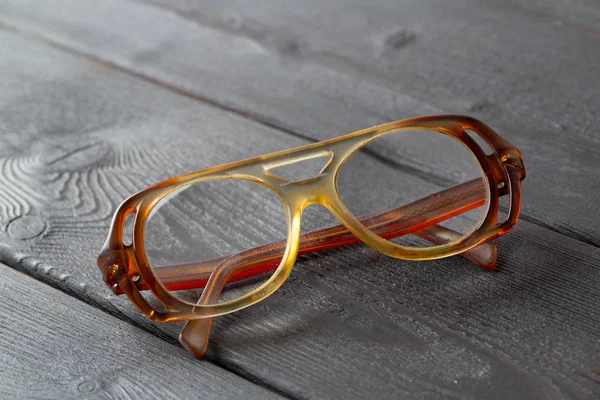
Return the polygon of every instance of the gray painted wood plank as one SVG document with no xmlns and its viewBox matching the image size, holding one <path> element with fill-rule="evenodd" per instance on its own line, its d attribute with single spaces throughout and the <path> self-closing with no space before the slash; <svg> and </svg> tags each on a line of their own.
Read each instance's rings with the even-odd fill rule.
<svg viewBox="0 0 600 400">
<path fill-rule="evenodd" d="M 598 318 L 598 282 L 599 249 L 522 221 L 514 232 L 499 240 L 501 260 L 498 273 L 479 271 L 459 258 L 420 263 L 410 263 L 389 259 L 359 245 L 301 259 L 289 281 L 275 295 L 254 307 L 217 320 L 208 358 L 298 398 L 362 398 L 375 395 L 386 398 L 507 398 L 588 398 L 598 393 L 597 357 L 600 332 Z M 0 248 L 2 260 L 162 337 L 175 338 L 178 326 L 147 322 L 125 299 L 111 295 L 103 285 L 94 260 L 103 241 L 114 207 L 127 195 L 161 179 L 199 168 L 304 143 L 301 139 L 182 96 L 85 59 L 3 31 L 0 36 L 1 99 L 3 188 L 0 209 L 4 228 Z M 381 172 L 405 179 L 409 188 L 428 184 L 416 177 L 382 167 Z M 321 215 L 309 209 L 307 219 L 316 222 Z"/>
<path fill-rule="evenodd" d="M 122 399 L 149 399 L 199 398 L 220 399 L 243 398 L 281 398 L 273 393 L 210 363 L 190 359 L 185 351 L 119 319 L 4 265 L 0 264 L 0 338 L 0 397 L 4 399 L 97 399 L 101 398 Z"/>
<path fill-rule="evenodd" d="M 600 8 L 595 0 L 567 0 L 563 1 L 529 0 L 522 1 L 510 0 L 477 0 L 483 5 L 492 8 L 497 8 L 510 11 L 524 15 L 530 18 L 540 20 L 554 25 L 556 29 L 560 29 L 570 34 L 585 36 L 592 38 L 598 38 L 598 22 L 600 19 Z"/>
<path fill-rule="evenodd" d="M 165 2 L 160 7 L 134 2 L 66 2 L 31 6 L 26 1 L 0 3 L 3 21 L 62 44 L 157 79 L 292 132 L 320 139 L 403 117 L 442 112 L 469 113 L 485 120 L 524 151 L 529 177 L 524 188 L 523 218 L 594 245 L 600 245 L 598 224 L 588 224 L 600 192 L 600 142 L 597 134 L 598 80 L 600 60 L 597 35 L 569 25 L 558 26 L 549 18 L 535 18 L 521 10 L 540 9 L 533 1 L 520 8 L 497 6 L 497 2 L 468 0 L 453 2 L 415 0 L 410 2 L 347 2 L 325 1 L 301 7 L 290 4 L 275 7 L 269 2 L 253 2 L 251 8 L 234 1 L 213 3 Z M 598 11 L 596 4 L 574 1 L 569 23 L 577 24 L 582 15 L 594 16 Z M 68 13 L 54 13 L 57 4 L 72 10 Z M 552 184 L 547 183 L 548 174 L 552 174 Z M 425 172 L 438 174 L 433 167 Z"/>
</svg>

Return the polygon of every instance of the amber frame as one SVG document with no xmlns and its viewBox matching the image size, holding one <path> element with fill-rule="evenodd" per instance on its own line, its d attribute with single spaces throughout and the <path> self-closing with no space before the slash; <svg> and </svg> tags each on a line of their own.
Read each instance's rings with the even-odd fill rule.
<svg viewBox="0 0 600 400">
<path fill-rule="evenodd" d="M 115 213 L 107 240 L 98 259 L 98 265 L 107 284 L 117 293 L 125 293 L 136 307 L 153 320 L 164 322 L 206 320 L 193 328 L 204 332 L 193 332 L 189 324 L 182 334 L 182 344 L 199 357 L 205 350 L 212 317 L 240 310 L 264 299 L 277 290 L 288 277 L 303 243 L 310 243 L 311 234 L 301 236 L 300 231 L 303 210 L 310 204 L 320 204 L 329 209 L 342 224 L 338 227 L 329 228 L 329 235 L 337 241 L 336 246 L 360 241 L 389 256 L 407 260 L 431 260 L 463 253 L 481 265 L 490 269 L 495 265 L 495 247 L 484 244 L 512 229 L 519 216 L 521 196 L 520 182 L 526 177 L 521 154 L 518 149 L 481 122 L 471 117 L 452 115 L 414 118 L 385 124 L 321 142 L 210 168 L 172 178 L 136 193 L 123 202 Z M 217 304 L 222 287 L 230 280 L 232 273 L 228 268 L 210 268 L 203 295 L 198 304 L 187 303 L 174 296 L 157 278 L 149 264 L 144 245 L 144 228 L 151 211 L 161 199 L 186 185 L 210 179 L 246 179 L 268 187 L 281 197 L 288 222 L 288 234 L 283 257 L 270 279 L 256 289 L 237 299 Z M 401 227 L 400 234 L 419 232 L 438 245 L 427 248 L 408 248 L 389 241 L 370 230 L 367 223 L 362 223 L 346 208 L 337 190 L 337 175 L 341 166 L 356 151 L 370 141 L 393 132 L 411 129 L 433 130 L 453 137 L 463 143 L 479 162 L 485 178 L 484 187 L 488 205 L 487 213 L 478 228 L 460 240 L 451 242 L 451 232 L 440 231 L 437 222 L 467 210 L 454 204 L 439 212 L 445 216 L 428 215 Z M 329 161 L 317 176 L 297 182 L 288 182 L 270 173 L 270 169 L 321 156 L 330 156 Z M 277 246 L 282 247 L 281 243 L 243 253 L 237 258 L 246 263 L 255 262 Z M 503 223 L 498 223 L 499 197 L 504 194 L 510 195 L 508 217 Z M 122 242 L 126 217 L 133 214 L 132 244 L 126 245 Z M 139 291 L 147 288 L 165 306 L 165 310 L 154 309 Z M 488 155 L 467 132 L 473 131 L 484 140 L 493 151 Z M 476 248 L 481 248 L 493 262 L 481 263 Z M 464 203 L 475 204 L 479 197 L 475 197 Z M 327 230 L 311 233 L 318 236 Z"/>
</svg>

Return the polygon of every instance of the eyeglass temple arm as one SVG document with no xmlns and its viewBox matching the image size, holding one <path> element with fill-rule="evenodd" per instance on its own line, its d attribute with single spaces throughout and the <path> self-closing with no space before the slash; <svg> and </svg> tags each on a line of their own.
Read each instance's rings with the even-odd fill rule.
<svg viewBox="0 0 600 400">
<path fill-rule="evenodd" d="M 434 194 L 406 205 L 377 215 L 361 217 L 359 221 L 377 235 L 386 239 L 390 239 L 405 235 L 412 234 L 437 245 L 445 244 L 460 239 L 463 235 L 435 224 L 483 205 L 486 197 L 484 182 L 480 178 L 468 182 Z M 158 267 L 154 269 L 155 277 L 169 290 L 185 290 L 205 287 L 210 276 L 215 269 L 225 258 Z M 248 278 L 277 268 L 287 241 L 280 241 L 265 245 L 240 253 L 246 259 L 227 282 L 232 282 Z M 340 224 L 301 235 L 298 255 L 330 249 L 361 242 L 347 228 Z M 497 251 L 493 244 L 487 243 L 460 254 L 484 269 L 494 269 Z M 139 290 L 147 290 L 149 286 L 141 279 L 136 284 Z"/>
<path fill-rule="evenodd" d="M 378 235 L 388 239 L 410 233 L 436 244 L 442 244 L 458 240 L 463 235 L 435 223 L 483 205 L 485 198 L 485 188 L 482 180 L 478 179 L 433 195 L 403 207 L 374 216 L 361 218 L 360 221 Z M 203 283 L 206 287 L 197 303 L 205 305 L 217 303 L 222 291 L 227 283 L 253 276 L 278 267 L 285 242 L 280 242 L 254 249 L 229 257 L 217 260 L 210 260 L 205 263 L 206 272 L 202 272 Z M 303 254 L 359 242 L 359 240 L 341 225 L 312 232 L 301 236 L 299 254 Z M 205 354 L 208 344 L 213 318 L 188 321 L 180 333 L 179 338 L 180 342 L 190 353 L 199 358 Z M 497 251 L 493 244 L 487 243 L 461 254 L 486 269 L 494 269 Z"/>
<path fill-rule="evenodd" d="M 261 267 L 248 263 L 244 252 L 230 257 L 222 259 L 222 261 L 216 268 L 212 262 L 210 267 L 213 271 L 210 275 L 205 288 L 197 304 L 202 305 L 216 304 L 223 290 L 227 284 L 235 279 L 243 279 L 244 276 L 249 276 L 256 275 L 257 269 Z M 208 343 L 213 320 L 213 317 L 188 321 L 180 332 L 179 337 L 179 341 L 186 350 L 198 358 L 203 357 L 208 347 Z M 420 232 L 427 232 L 423 236 L 433 235 L 436 239 L 445 238 L 442 240 L 455 240 L 454 237 L 460 238 L 460 235 L 455 232 L 439 226 L 435 225 L 430 227 L 425 228 Z M 268 269 L 276 268 L 281 257 L 280 252 L 275 258 L 271 264 L 261 264 L 272 266 Z M 489 248 L 486 252 L 492 252 L 489 256 L 495 262 L 496 248 L 493 244 Z M 260 259 L 260 263 L 265 259 Z"/>
</svg>

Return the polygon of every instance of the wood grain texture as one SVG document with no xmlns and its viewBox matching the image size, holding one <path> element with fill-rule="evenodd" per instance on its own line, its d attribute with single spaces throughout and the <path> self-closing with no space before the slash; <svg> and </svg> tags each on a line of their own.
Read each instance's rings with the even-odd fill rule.
<svg viewBox="0 0 600 400">
<path fill-rule="evenodd" d="M 243 23 L 225 29 L 218 14 L 208 21 L 138 3 L 58 3 L 28 7 L 27 2 L 2 2 L 0 20 L 70 48 L 113 62 L 133 71 L 183 88 L 191 98 L 203 95 L 228 108 L 265 120 L 260 124 L 183 97 L 110 68 L 9 33 L 0 34 L 2 163 L 1 220 L 4 228 L 0 253 L 4 261 L 170 341 L 177 335 L 176 325 L 156 325 L 139 316 L 126 300 L 107 294 L 94 264 L 114 207 L 127 195 L 151 183 L 182 172 L 304 143 L 303 139 L 266 127 L 265 123 L 315 139 L 406 116 L 442 111 L 468 112 L 482 117 L 525 150 L 528 170 L 526 211 L 552 228 L 595 244 L 597 226 L 589 223 L 592 200 L 597 194 L 597 143 L 592 128 L 596 115 L 584 112 L 583 120 L 574 117 L 598 104 L 593 91 L 594 63 L 581 64 L 554 88 L 563 95 L 557 97 L 537 76 L 543 63 L 546 80 L 553 80 L 573 66 L 561 51 L 594 62 L 596 53 L 581 54 L 592 45 L 552 33 L 554 28 L 510 13 L 534 40 L 531 45 L 515 39 L 517 49 L 487 49 L 483 27 L 507 41 L 517 34 L 497 13 L 474 7 L 468 16 L 487 22 L 471 31 L 458 21 L 461 13 L 441 7 L 427 18 L 434 3 L 412 3 L 408 17 L 377 4 L 366 13 L 352 5 L 334 15 L 354 29 L 335 30 L 344 24 L 325 24 L 306 7 L 310 23 L 290 22 L 278 32 L 273 22 L 286 16 L 289 8 L 271 9 L 263 17 L 245 15 L 252 11 L 238 7 Z M 476 270 L 459 258 L 418 264 L 391 260 L 360 246 L 301 259 L 289 282 L 274 296 L 250 309 L 217 320 L 209 359 L 249 378 L 298 398 L 482 398 L 593 398 L 598 395 L 599 314 L 598 249 L 524 221 L 500 242 L 500 271 L 492 274 Z M 356 23 L 361 15 L 371 15 L 382 35 L 369 36 Z M 469 63 L 469 44 L 493 59 L 486 64 Z M 376 54 L 381 42 L 381 62 L 365 65 L 349 62 L 365 54 Z M 437 29 L 398 30 L 397 26 L 411 19 Z M 549 116 L 570 122 L 564 132 L 548 123 Z M 558 159 L 563 161 L 550 186 L 544 180 Z M 314 52 L 322 35 L 337 47 Z M 409 188 L 431 183 L 403 174 Z M 308 223 L 319 222 L 323 214 L 309 208 Z M 518 83 L 532 85 L 526 94 L 516 88 Z M 493 96 L 477 106 L 482 92 Z M 436 165 L 424 173 L 443 174 Z M 70 13 L 54 12 L 63 5 Z M 511 64 L 497 64 L 505 56 Z M 582 207 L 571 207 L 574 197 Z M 257 29 L 248 18 L 259 20 Z M 543 103 L 550 97 L 558 103 Z"/>
<path fill-rule="evenodd" d="M 459 258 L 423 263 L 408 263 L 386 258 L 361 245 L 301 259 L 289 281 L 275 295 L 256 306 L 217 320 L 208 359 L 251 379 L 297 398 L 508 398 L 593 398 L 598 395 L 599 281 L 600 250 L 523 220 L 511 234 L 499 240 L 500 268 L 496 274 L 477 270 Z M 115 206 L 127 195 L 159 180 L 191 170 L 301 144 L 306 140 L 211 106 L 103 65 L 9 32 L 0 33 L 0 99 L 2 187 L 0 205 L 3 230 L 0 251 L 2 260 L 113 314 L 171 341 L 177 335 L 177 325 L 156 325 L 141 317 L 126 300 L 111 295 L 103 285 L 94 263 Z M 197 46 L 212 45 L 216 56 L 223 47 L 252 59 L 238 58 L 252 78 L 268 59 L 273 65 L 271 101 L 261 92 L 247 92 L 235 64 L 217 60 L 220 66 L 198 81 L 190 74 L 187 87 L 220 88 L 224 96 L 240 83 L 237 94 L 248 110 L 272 109 L 289 119 L 289 127 L 301 122 L 323 128 L 327 135 L 342 133 L 331 124 L 348 123 L 348 130 L 373 123 L 382 122 L 385 116 L 348 110 L 337 117 L 341 101 L 331 98 L 331 103 L 310 102 L 310 90 L 294 91 L 278 79 L 285 74 L 274 66 L 314 68 L 306 74 L 321 79 L 324 69 L 317 64 L 290 62 L 285 56 L 274 55 L 245 38 L 184 22 L 178 17 L 144 5 L 114 6 L 123 20 L 135 25 L 137 16 L 155 15 L 156 25 L 171 21 L 173 31 L 157 29 L 106 42 L 85 26 L 45 25 L 48 17 L 63 18 L 57 13 L 33 13 L 38 19 L 17 18 L 4 2 L 3 16 L 27 31 L 36 31 L 81 51 L 87 50 L 79 41 L 102 43 L 105 54 L 127 53 L 130 42 L 148 46 L 147 35 L 165 33 L 173 68 L 200 73 L 201 63 L 191 67 L 177 50 L 190 34 Z M 407 189 L 437 184 L 381 165 L 381 171 L 405 180 Z M 307 224 L 321 222 L 327 215 L 311 207 L 306 214 Z M 437 110 L 409 97 L 404 98 L 414 111 Z M 224 64 L 237 73 L 226 79 L 218 79 Z M 192 31 L 182 33 L 181 29 L 192 26 L 207 35 L 204 42 Z M 162 72 L 160 76 L 179 80 L 183 74 Z M 316 108 L 332 106 L 328 120 Z M 139 61 L 139 71 L 158 70 Z M 338 89 L 343 92 L 352 81 L 346 77 Z M 108 9 L 87 5 L 99 16 Z M 223 97 L 224 106 L 243 104 Z M 529 157 L 535 170 L 543 160 Z M 317 100 L 320 84 L 310 88 Z M 337 85 L 340 75 L 328 70 Z M 89 20 L 102 25 L 104 16 Z M 594 185 L 589 184 L 587 195 L 593 195 Z M 164 57 L 161 51 L 149 59 Z M 72 9 L 74 14 L 88 11 Z"/>
<path fill-rule="evenodd" d="M 123 321 L 122 321 L 0 263 L 0 300 L 3 305 L 0 310 L 0 397 L 4 399 L 142 399 L 195 398 L 221 399 L 242 398 L 281 398 L 275 394 L 210 363 L 190 359 L 183 350 Z"/>
<path fill-rule="evenodd" d="M 560 1 L 532 0 L 519 1 L 513 0 L 479 0 L 478 3 L 491 8 L 499 8 L 516 13 L 524 15 L 529 18 L 536 19 L 554 25 L 556 29 L 560 29 L 569 34 L 573 34 L 591 38 L 597 38 L 598 24 L 600 17 L 600 9 L 593 0 L 572 0 Z"/>
<path fill-rule="evenodd" d="M 234 0 L 214 3 L 154 0 L 151 4 L 111 1 L 100 4 L 66 1 L 33 6 L 24 1 L 0 3 L 4 22 L 181 89 L 294 134 L 320 139 L 392 120 L 432 113 L 466 113 L 482 118 L 524 151 L 529 177 L 524 189 L 524 219 L 593 245 L 600 246 L 600 231 L 597 224 L 588 224 L 588 213 L 599 201 L 600 142 L 594 127 L 598 125 L 600 58 L 598 32 L 589 23 L 598 12 L 598 6 L 582 0 L 545 6 L 549 17 L 537 18 L 542 3 L 531 0 L 521 5 L 491 1 L 466 0 L 450 3 L 440 0 L 397 2 L 392 1 L 358 2 L 318 1 L 299 7 L 292 2 L 274 6 L 268 1 L 253 2 L 252 8 Z M 54 13 L 56 3 L 69 8 L 71 13 Z M 562 25 L 553 18 L 568 15 Z M 425 173 L 440 174 L 433 168 L 425 168 Z M 552 174 L 552 184 L 548 184 L 548 174 Z"/>
</svg>

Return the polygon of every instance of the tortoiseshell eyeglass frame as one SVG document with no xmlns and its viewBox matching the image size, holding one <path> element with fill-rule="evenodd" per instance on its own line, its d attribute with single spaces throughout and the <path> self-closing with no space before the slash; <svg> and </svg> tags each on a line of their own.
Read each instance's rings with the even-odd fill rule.
<svg viewBox="0 0 600 400">
<path fill-rule="evenodd" d="M 125 293 L 138 309 L 153 320 L 163 322 L 188 321 L 180 336 L 181 343 L 198 358 L 205 353 L 213 317 L 237 311 L 263 300 L 279 288 L 291 273 L 297 255 L 362 242 L 386 255 L 404 260 L 430 260 L 460 254 L 486 269 L 494 269 L 496 261 L 496 247 L 489 242 L 510 230 L 516 223 L 520 212 L 521 182 L 526 176 L 520 151 L 480 121 L 466 116 L 447 115 L 415 118 L 385 124 L 321 142 L 210 168 L 169 179 L 132 195 L 119 206 L 113 218 L 108 238 L 98 259 L 98 265 L 108 286 L 117 294 Z M 150 267 L 144 244 L 144 228 L 152 210 L 162 199 L 185 186 L 205 180 L 240 179 L 252 181 L 267 187 L 279 195 L 283 203 L 288 223 L 287 240 L 258 247 L 227 258 L 163 267 L 154 270 Z M 336 184 L 339 169 L 352 154 L 371 141 L 394 132 L 417 129 L 431 130 L 453 137 L 467 147 L 478 161 L 483 173 L 482 177 L 459 185 L 390 211 L 365 217 L 354 217 L 341 200 Z M 329 156 L 329 161 L 315 177 L 290 183 L 268 172 L 272 169 L 322 156 Z M 342 224 L 301 235 L 302 212 L 309 204 L 321 204 L 329 210 Z M 272 270 L 271 278 L 254 290 L 234 300 L 217 303 L 226 283 L 257 275 Z M 487 206 L 487 212 L 478 227 L 470 233 L 463 235 L 437 224 L 442 221 L 480 206 Z M 387 240 L 410 233 L 432 243 L 431 247 L 420 248 L 403 246 Z M 195 304 L 178 299 L 171 291 L 204 287 L 200 300 Z M 132 244 L 126 245 L 123 241 L 125 219 L 133 214 Z M 499 223 L 499 197 L 509 195 L 508 218 Z M 141 293 L 148 289 L 165 306 L 163 310 L 154 309 Z M 493 153 L 487 154 L 469 134 L 468 130 L 477 133 L 489 146 Z"/>
</svg>

